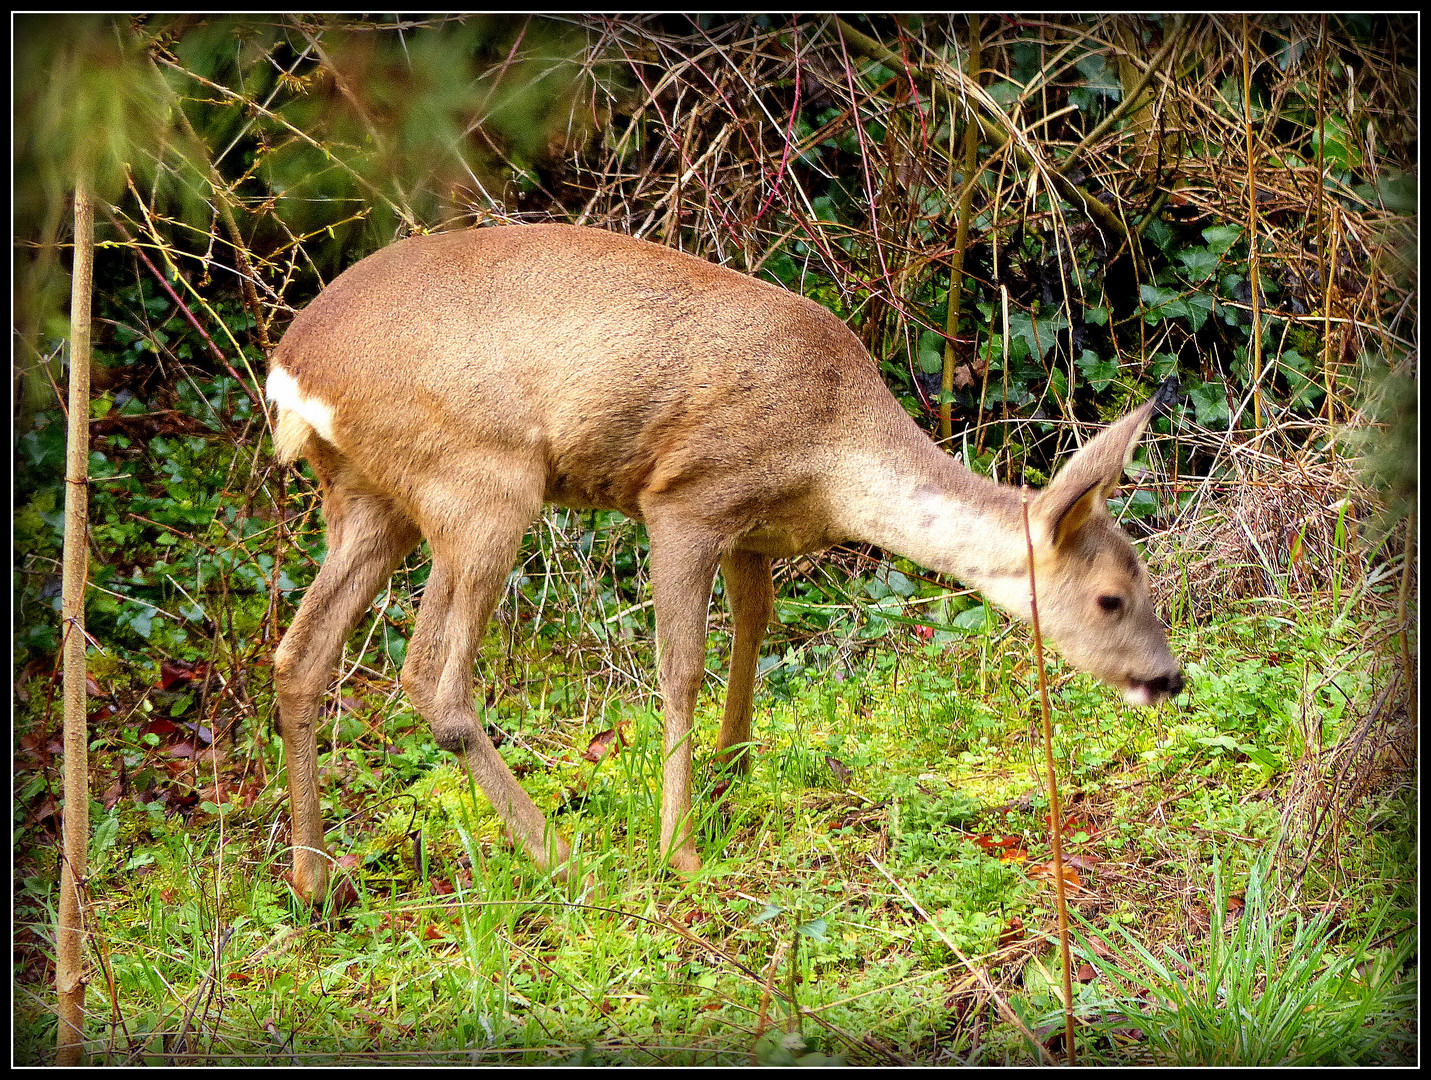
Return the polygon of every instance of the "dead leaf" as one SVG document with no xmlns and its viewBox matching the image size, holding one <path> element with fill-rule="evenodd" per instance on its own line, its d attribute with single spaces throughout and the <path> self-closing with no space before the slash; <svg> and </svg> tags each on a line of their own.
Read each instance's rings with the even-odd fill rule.
<svg viewBox="0 0 1431 1080">
<path fill-rule="evenodd" d="M 56 801 L 52 796 L 46 795 L 26 816 L 26 823 L 32 825 L 46 820 L 55 816 L 57 811 Z"/>
<path fill-rule="evenodd" d="M 1198 933 L 1206 933 L 1210 928 L 1210 916 L 1207 908 L 1199 903 L 1194 903 L 1189 907 L 1187 916 L 1191 929 Z"/>
<path fill-rule="evenodd" d="M 1053 862 L 1029 866 L 1028 873 L 1030 877 L 1053 881 L 1056 877 L 1056 870 Z M 1065 862 L 1063 869 L 1063 878 L 1065 885 L 1075 888 L 1082 888 L 1082 883 L 1076 871 Z"/>
<path fill-rule="evenodd" d="M 62 752 L 62 744 L 57 744 L 48 739 L 45 732 L 32 730 L 19 738 L 19 746 L 26 766 L 37 769 L 46 767 L 52 764 L 54 755 Z"/>
<path fill-rule="evenodd" d="M 999 938 L 998 947 L 1001 949 L 1011 945 L 1023 939 L 1025 935 L 1023 920 L 1017 916 L 1010 916 L 1005 928 Z"/>
<path fill-rule="evenodd" d="M 1027 851 L 1022 845 L 1022 838 L 1015 835 L 988 834 L 972 836 L 974 843 L 990 855 L 997 855 L 1001 862 L 1024 862 L 1027 858 Z"/>
<path fill-rule="evenodd" d="M 180 727 L 167 717 L 157 716 L 148 721 L 143 730 L 145 734 L 153 734 L 161 738 L 165 738 L 176 734 L 180 731 Z"/>
<path fill-rule="evenodd" d="M 600 761 L 615 749 L 625 746 L 621 730 L 624 724 L 619 724 L 615 727 L 599 733 L 592 738 L 586 750 L 582 756 L 584 760 L 595 763 Z"/>
<path fill-rule="evenodd" d="M 118 707 L 112 703 L 104 703 L 87 715 L 87 722 L 94 727 L 104 725 L 106 720 L 118 713 Z"/>
<path fill-rule="evenodd" d="M 209 667 L 207 662 L 190 662 L 165 659 L 161 661 L 160 680 L 160 690 L 169 691 L 181 683 L 190 683 L 203 680 L 207 676 Z"/>
<path fill-rule="evenodd" d="M 335 884 L 330 891 L 328 902 L 331 911 L 335 913 L 343 911 L 356 904 L 359 898 L 356 888 L 349 877 L 343 876 Z"/>
</svg>

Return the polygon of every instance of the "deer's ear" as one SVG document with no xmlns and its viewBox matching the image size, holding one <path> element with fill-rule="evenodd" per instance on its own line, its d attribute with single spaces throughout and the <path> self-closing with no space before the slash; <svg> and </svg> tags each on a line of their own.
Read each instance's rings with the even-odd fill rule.
<svg viewBox="0 0 1431 1080">
<path fill-rule="evenodd" d="M 1170 379 L 1151 399 L 1101 432 L 1069 460 L 1035 501 L 1030 523 L 1037 526 L 1036 539 L 1057 548 L 1069 543 L 1094 513 L 1103 511 L 1104 504 L 1120 481 L 1124 470 L 1155 411 L 1165 406 L 1176 391 L 1176 382 Z"/>
<path fill-rule="evenodd" d="M 1103 512 L 1109 491 L 1099 481 L 1090 482 L 1081 492 L 1066 486 L 1061 488 L 1052 485 L 1037 497 L 1033 504 L 1030 519 L 1032 538 L 1036 544 L 1059 550 L 1070 544 L 1094 513 Z"/>
</svg>

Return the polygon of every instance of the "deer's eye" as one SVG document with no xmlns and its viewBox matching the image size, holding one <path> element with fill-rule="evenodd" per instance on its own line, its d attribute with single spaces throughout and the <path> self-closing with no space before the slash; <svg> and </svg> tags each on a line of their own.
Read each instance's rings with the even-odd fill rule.
<svg viewBox="0 0 1431 1080">
<path fill-rule="evenodd" d="M 1100 595 L 1098 598 L 1098 605 L 1104 611 L 1110 613 L 1115 613 L 1119 611 L 1123 608 L 1123 600 L 1120 596 L 1114 595 Z"/>
</svg>

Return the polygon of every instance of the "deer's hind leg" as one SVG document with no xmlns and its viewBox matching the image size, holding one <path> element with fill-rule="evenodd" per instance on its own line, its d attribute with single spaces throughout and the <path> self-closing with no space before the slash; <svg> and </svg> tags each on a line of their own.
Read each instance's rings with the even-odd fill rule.
<svg viewBox="0 0 1431 1080">
<path fill-rule="evenodd" d="M 325 692 L 346 641 L 360 617 L 420 537 L 414 524 L 388 501 L 329 477 L 324 479 L 324 514 L 327 524 L 328 555 L 274 656 L 274 675 L 289 786 L 293 853 L 293 888 L 304 900 L 317 903 L 327 892 L 328 867 L 317 781 L 316 726 Z"/>
<path fill-rule="evenodd" d="M 568 844 L 551 830 L 543 814 L 526 794 L 497 751 L 474 704 L 473 664 L 491 614 L 499 601 L 525 531 L 541 507 L 543 478 L 514 461 L 499 469 L 492 462 L 447 483 L 432 498 L 423 528 L 432 550 L 433 563 L 402 672 L 403 686 L 433 731 L 440 746 L 462 757 L 475 780 L 515 839 L 543 868 L 564 863 L 571 853 Z"/>
</svg>

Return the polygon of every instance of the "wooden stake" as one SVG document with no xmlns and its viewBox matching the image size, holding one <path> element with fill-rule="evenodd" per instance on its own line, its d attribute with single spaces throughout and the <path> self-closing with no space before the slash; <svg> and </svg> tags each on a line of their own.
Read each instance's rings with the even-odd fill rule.
<svg viewBox="0 0 1431 1080">
<path fill-rule="evenodd" d="M 63 784 L 64 794 L 59 911 L 56 939 L 56 982 L 59 1019 L 56 1065 L 81 1065 L 83 1043 L 85 986 L 82 890 L 87 870 L 87 851 L 89 836 L 89 793 L 87 759 L 87 683 L 84 599 L 87 576 L 87 539 L 88 423 L 90 380 L 90 328 L 93 269 L 93 206 L 86 177 L 76 181 L 69 377 L 68 428 L 62 582 L 63 672 Z"/>
<path fill-rule="evenodd" d="M 1061 839 L 1062 823 L 1061 805 L 1056 784 L 1052 746 L 1052 733 L 1045 667 L 1038 613 L 1033 551 L 1028 514 L 1028 492 L 1025 488 L 1022 494 L 1022 512 L 1028 558 L 1032 625 L 1041 704 L 1042 723 L 1050 810 L 1050 832 L 1053 856 L 1060 953 L 1063 971 L 1063 989 L 1065 1021 L 1066 1065 L 1073 1066 L 1076 1062 L 1072 1002 L 1072 980 L 1063 856 Z"/>
</svg>

